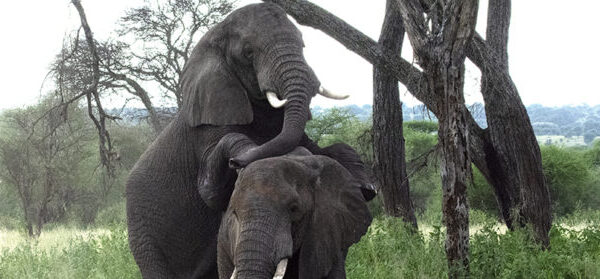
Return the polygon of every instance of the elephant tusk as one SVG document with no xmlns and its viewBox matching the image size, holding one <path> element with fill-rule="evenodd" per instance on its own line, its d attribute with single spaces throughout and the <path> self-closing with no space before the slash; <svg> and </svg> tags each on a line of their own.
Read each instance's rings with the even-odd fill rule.
<svg viewBox="0 0 600 279">
<path fill-rule="evenodd" d="M 236 279 L 237 277 L 237 268 L 234 268 L 233 272 L 230 278 L 231 279 Z"/>
<path fill-rule="evenodd" d="M 283 259 L 277 264 L 276 271 L 274 276 L 273 279 L 283 279 L 284 276 L 286 271 L 288 260 L 287 258 Z"/>
<path fill-rule="evenodd" d="M 283 106 L 287 103 L 288 99 L 280 100 L 274 92 L 268 91 L 267 90 L 266 94 L 269 104 L 274 108 L 279 108 Z"/>
<path fill-rule="evenodd" d="M 349 97 L 349 95 L 340 95 L 332 92 L 328 90 L 321 86 L 320 85 L 318 93 L 323 96 L 328 98 L 337 100 L 341 100 L 345 99 Z"/>
</svg>

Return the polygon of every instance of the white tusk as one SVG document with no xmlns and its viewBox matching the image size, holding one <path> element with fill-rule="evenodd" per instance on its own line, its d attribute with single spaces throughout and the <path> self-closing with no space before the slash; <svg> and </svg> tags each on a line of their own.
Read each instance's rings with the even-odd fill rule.
<svg viewBox="0 0 600 279">
<path fill-rule="evenodd" d="M 318 93 L 323 96 L 329 98 L 338 100 L 342 100 L 347 98 L 350 96 L 348 95 L 342 95 L 336 94 L 328 90 L 321 86 L 320 85 Z"/>
<path fill-rule="evenodd" d="M 267 90 L 266 94 L 268 101 L 273 108 L 279 108 L 283 106 L 287 103 L 288 99 L 280 100 L 274 92 L 268 91 Z"/>
<path fill-rule="evenodd" d="M 278 264 L 276 268 L 276 271 L 274 276 L 273 279 L 283 279 L 284 275 L 285 275 L 288 259 L 286 258 L 287 259 L 282 259 Z"/>
<path fill-rule="evenodd" d="M 230 278 L 231 279 L 236 279 L 237 277 L 237 268 L 234 268 L 233 272 Z"/>
</svg>

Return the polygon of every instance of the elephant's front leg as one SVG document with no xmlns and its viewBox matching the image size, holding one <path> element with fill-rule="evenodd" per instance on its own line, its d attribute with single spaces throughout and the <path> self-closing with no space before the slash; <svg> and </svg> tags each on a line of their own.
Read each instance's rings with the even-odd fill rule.
<svg viewBox="0 0 600 279">
<path fill-rule="evenodd" d="M 300 145 L 305 147 L 312 153 L 318 155 L 324 155 L 334 159 L 337 161 L 349 171 L 360 185 L 361 191 L 366 201 L 372 200 L 375 196 L 377 192 L 368 175 L 365 166 L 357 152 L 350 146 L 344 143 L 338 143 L 322 148 L 320 147 L 305 134 L 300 144 Z"/>
<path fill-rule="evenodd" d="M 222 137 L 220 140 L 204 160 L 199 171 L 198 178 L 198 190 L 205 203 L 211 208 L 224 211 L 226 209 L 237 178 L 237 172 L 232 168 L 230 168 L 230 158 L 234 157 L 247 151 L 252 148 L 258 146 L 245 135 L 237 133 L 229 133 Z"/>
</svg>

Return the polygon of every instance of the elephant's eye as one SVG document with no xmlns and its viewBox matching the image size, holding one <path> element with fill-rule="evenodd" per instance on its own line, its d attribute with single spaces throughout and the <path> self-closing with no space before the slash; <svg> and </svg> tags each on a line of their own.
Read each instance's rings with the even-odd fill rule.
<svg viewBox="0 0 600 279">
<path fill-rule="evenodd" d="M 252 48 L 248 45 L 244 45 L 243 50 L 243 56 L 247 59 L 251 61 L 253 58 L 253 53 Z"/>
<path fill-rule="evenodd" d="M 300 213 L 300 208 L 298 203 L 297 202 L 293 202 L 289 204 L 290 217 L 291 215 L 292 219 L 297 219 L 297 218 Z"/>
<path fill-rule="evenodd" d="M 298 205 L 294 203 L 295 204 L 290 205 L 290 211 L 291 213 L 295 213 L 299 211 L 299 209 Z"/>
</svg>

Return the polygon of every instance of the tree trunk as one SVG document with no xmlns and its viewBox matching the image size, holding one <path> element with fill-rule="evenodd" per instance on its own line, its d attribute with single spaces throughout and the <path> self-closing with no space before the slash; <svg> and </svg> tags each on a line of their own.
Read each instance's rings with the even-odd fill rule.
<svg viewBox="0 0 600 279">
<path fill-rule="evenodd" d="M 508 189 L 496 189 L 496 192 L 503 191 L 507 193 L 505 201 L 498 200 L 508 227 L 513 228 L 515 222 L 522 227 L 525 223 L 533 223 L 536 239 L 546 247 L 549 245 L 548 233 L 551 225 L 551 206 L 549 192 L 544 180 L 539 147 L 525 108 L 521 101 L 517 90 L 510 78 L 508 70 L 508 55 L 507 48 L 511 1 L 507 0 L 489 0 L 486 36 L 491 55 L 495 56 L 495 66 L 490 66 L 488 62 L 483 62 L 483 67 L 478 65 L 482 72 L 482 87 L 481 91 L 484 99 L 490 141 L 494 151 L 494 158 L 500 162 L 490 174 L 491 179 L 497 181 L 494 188 L 503 187 Z M 507 77 L 505 83 L 498 79 L 498 71 Z"/>
<path fill-rule="evenodd" d="M 464 80 L 464 65 L 451 65 L 442 67 L 438 76 L 433 76 L 432 80 L 439 84 L 436 87 L 444 90 L 435 94 L 444 94 L 444 101 L 439 108 L 440 114 L 438 135 L 442 150 L 441 166 L 442 174 L 442 202 L 443 220 L 447 229 L 446 238 L 446 254 L 450 270 L 450 278 L 461 277 L 468 273 L 469 267 L 469 210 L 467 200 L 467 181 L 471 175 L 470 162 L 468 151 L 468 130 L 465 119 L 463 90 Z"/>
<path fill-rule="evenodd" d="M 374 86 L 373 97 L 373 136 L 374 166 L 382 194 L 384 207 L 386 214 L 396 217 L 400 217 L 414 228 L 418 228 L 413 206 L 410 196 L 409 183 L 406 170 L 405 151 L 405 141 L 403 135 L 402 105 L 399 96 L 398 81 L 394 76 L 390 75 L 383 69 L 374 66 L 374 73 L 373 82 Z M 381 45 L 397 53 L 401 53 L 404 33 L 404 26 L 392 0 L 387 0 L 386 14 L 379 40 Z"/>
<path fill-rule="evenodd" d="M 429 17 L 433 19 L 429 28 L 424 17 L 425 12 L 419 0 L 396 0 L 402 19 L 406 24 L 406 30 L 417 59 L 423 70 L 429 86 L 428 94 L 434 96 L 438 100 L 436 108 L 439 124 L 438 136 L 442 152 L 441 164 L 443 221 L 447 229 L 445 246 L 450 278 L 459 278 L 468 276 L 469 268 L 469 214 L 466 191 L 468 180 L 471 174 L 468 146 L 468 127 L 463 95 L 464 79 L 464 63 L 466 56 L 466 47 L 474 32 L 477 14 L 478 0 L 456 1 L 448 1 L 443 4 L 437 3 L 429 9 Z"/>
</svg>

